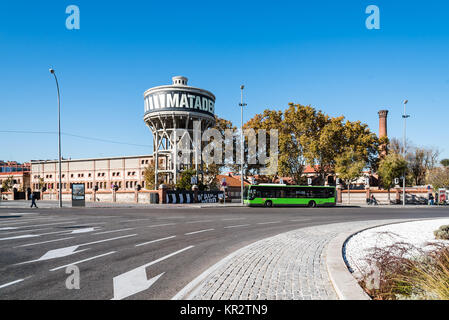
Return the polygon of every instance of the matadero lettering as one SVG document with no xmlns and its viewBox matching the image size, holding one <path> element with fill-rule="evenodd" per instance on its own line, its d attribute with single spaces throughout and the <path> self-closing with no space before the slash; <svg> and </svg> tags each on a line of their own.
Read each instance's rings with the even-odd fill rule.
<svg viewBox="0 0 449 320">
<path fill-rule="evenodd" d="M 175 91 L 170 92 L 165 92 L 150 94 L 145 97 L 145 112 L 151 112 L 152 110 L 169 109 L 190 109 L 194 110 L 205 111 L 214 114 L 214 104 L 215 102 L 207 97 L 200 95 L 183 92 Z"/>
</svg>

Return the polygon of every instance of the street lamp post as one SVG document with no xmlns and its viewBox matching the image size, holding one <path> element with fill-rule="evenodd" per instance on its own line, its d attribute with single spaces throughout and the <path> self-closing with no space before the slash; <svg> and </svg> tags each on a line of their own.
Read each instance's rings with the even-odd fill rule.
<svg viewBox="0 0 449 320">
<path fill-rule="evenodd" d="M 49 70 L 52 75 L 53 73 L 56 83 L 58 99 L 58 155 L 59 161 L 58 159 L 59 165 L 59 194 L 59 207 L 62 208 L 62 188 L 61 159 L 61 131 L 60 110 L 60 97 L 59 86 L 57 78 L 54 69 L 50 68 Z"/>
<path fill-rule="evenodd" d="M 241 174 L 240 172 L 241 180 L 241 205 L 245 204 L 244 203 L 244 193 L 243 195 L 244 188 L 243 175 L 244 155 L 244 144 L 243 125 L 243 107 L 247 105 L 247 104 L 243 102 L 243 93 L 244 85 L 241 85 L 240 90 L 241 88 L 241 103 L 239 104 L 241 108 Z"/>
<path fill-rule="evenodd" d="M 410 117 L 410 116 L 406 114 L 406 105 L 408 102 L 408 100 L 404 100 L 403 102 L 404 108 L 404 113 L 402 116 L 404 120 L 404 126 L 403 141 L 403 145 L 404 151 L 403 149 L 404 156 L 404 160 L 406 157 L 406 119 Z M 404 168 L 403 177 L 403 206 L 407 205 L 406 204 L 406 179 L 405 174 L 406 176 L 406 171 Z"/>
</svg>

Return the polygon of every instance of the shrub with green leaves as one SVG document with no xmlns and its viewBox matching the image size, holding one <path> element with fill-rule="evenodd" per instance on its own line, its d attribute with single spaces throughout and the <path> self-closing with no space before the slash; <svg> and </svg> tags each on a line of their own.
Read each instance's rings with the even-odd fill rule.
<svg viewBox="0 0 449 320">
<path fill-rule="evenodd" d="M 449 240 L 449 225 L 442 225 L 438 230 L 434 231 L 434 236 L 435 234 L 436 239 L 445 240 Z"/>
</svg>

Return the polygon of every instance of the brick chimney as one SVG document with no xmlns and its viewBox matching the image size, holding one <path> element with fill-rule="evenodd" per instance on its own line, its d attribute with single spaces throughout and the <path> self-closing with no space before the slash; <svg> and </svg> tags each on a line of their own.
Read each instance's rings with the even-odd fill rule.
<svg viewBox="0 0 449 320">
<path fill-rule="evenodd" d="M 387 134 L 387 116 L 389 111 L 387 110 L 381 110 L 378 112 L 379 118 L 379 138 L 385 137 L 389 136 Z"/>
</svg>

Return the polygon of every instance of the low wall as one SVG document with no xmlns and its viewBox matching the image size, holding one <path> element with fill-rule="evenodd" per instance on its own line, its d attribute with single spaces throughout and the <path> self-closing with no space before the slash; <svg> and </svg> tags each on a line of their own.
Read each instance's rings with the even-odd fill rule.
<svg viewBox="0 0 449 320">
<path fill-rule="evenodd" d="M 0 200 L 12 200 L 14 199 L 14 195 L 13 192 L 3 192 L 2 194 L 1 192 Z"/>
<path fill-rule="evenodd" d="M 370 190 L 368 194 L 368 190 L 351 190 L 350 195 L 347 190 L 342 190 L 342 204 L 356 204 L 354 205 L 367 204 L 366 199 L 373 195 L 377 202 L 382 205 L 402 203 L 402 189 L 391 189 L 390 192 L 390 201 L 388 198 L 388 190 Z M 411 204 L 427 204 L 428 199 L 428 195 L 432 190 L 428 191 L 423 189 L 415 190 L 417 189 L 406 189 L 406 203 Z"/>
<path fill-rule="evenodd" d="M 129 203 L 146 203 L 150 204 L 150 193 L 160 193 L 160 191 L 146 190 L 142 190 L 140 191 L 119 191 L 115 192 L 111 191 L 97 191 L 99 192 L 86 191 L 85 195 L 86 201 L 91 202 L 106 202 Z M 58 200 L 58 192 L 44 192 L 42 195 L 42 200 Z M 62 197 L 63 201 L 71 201 L 72 197 L 71 192 L 63 192 Z"/>
</svg>

